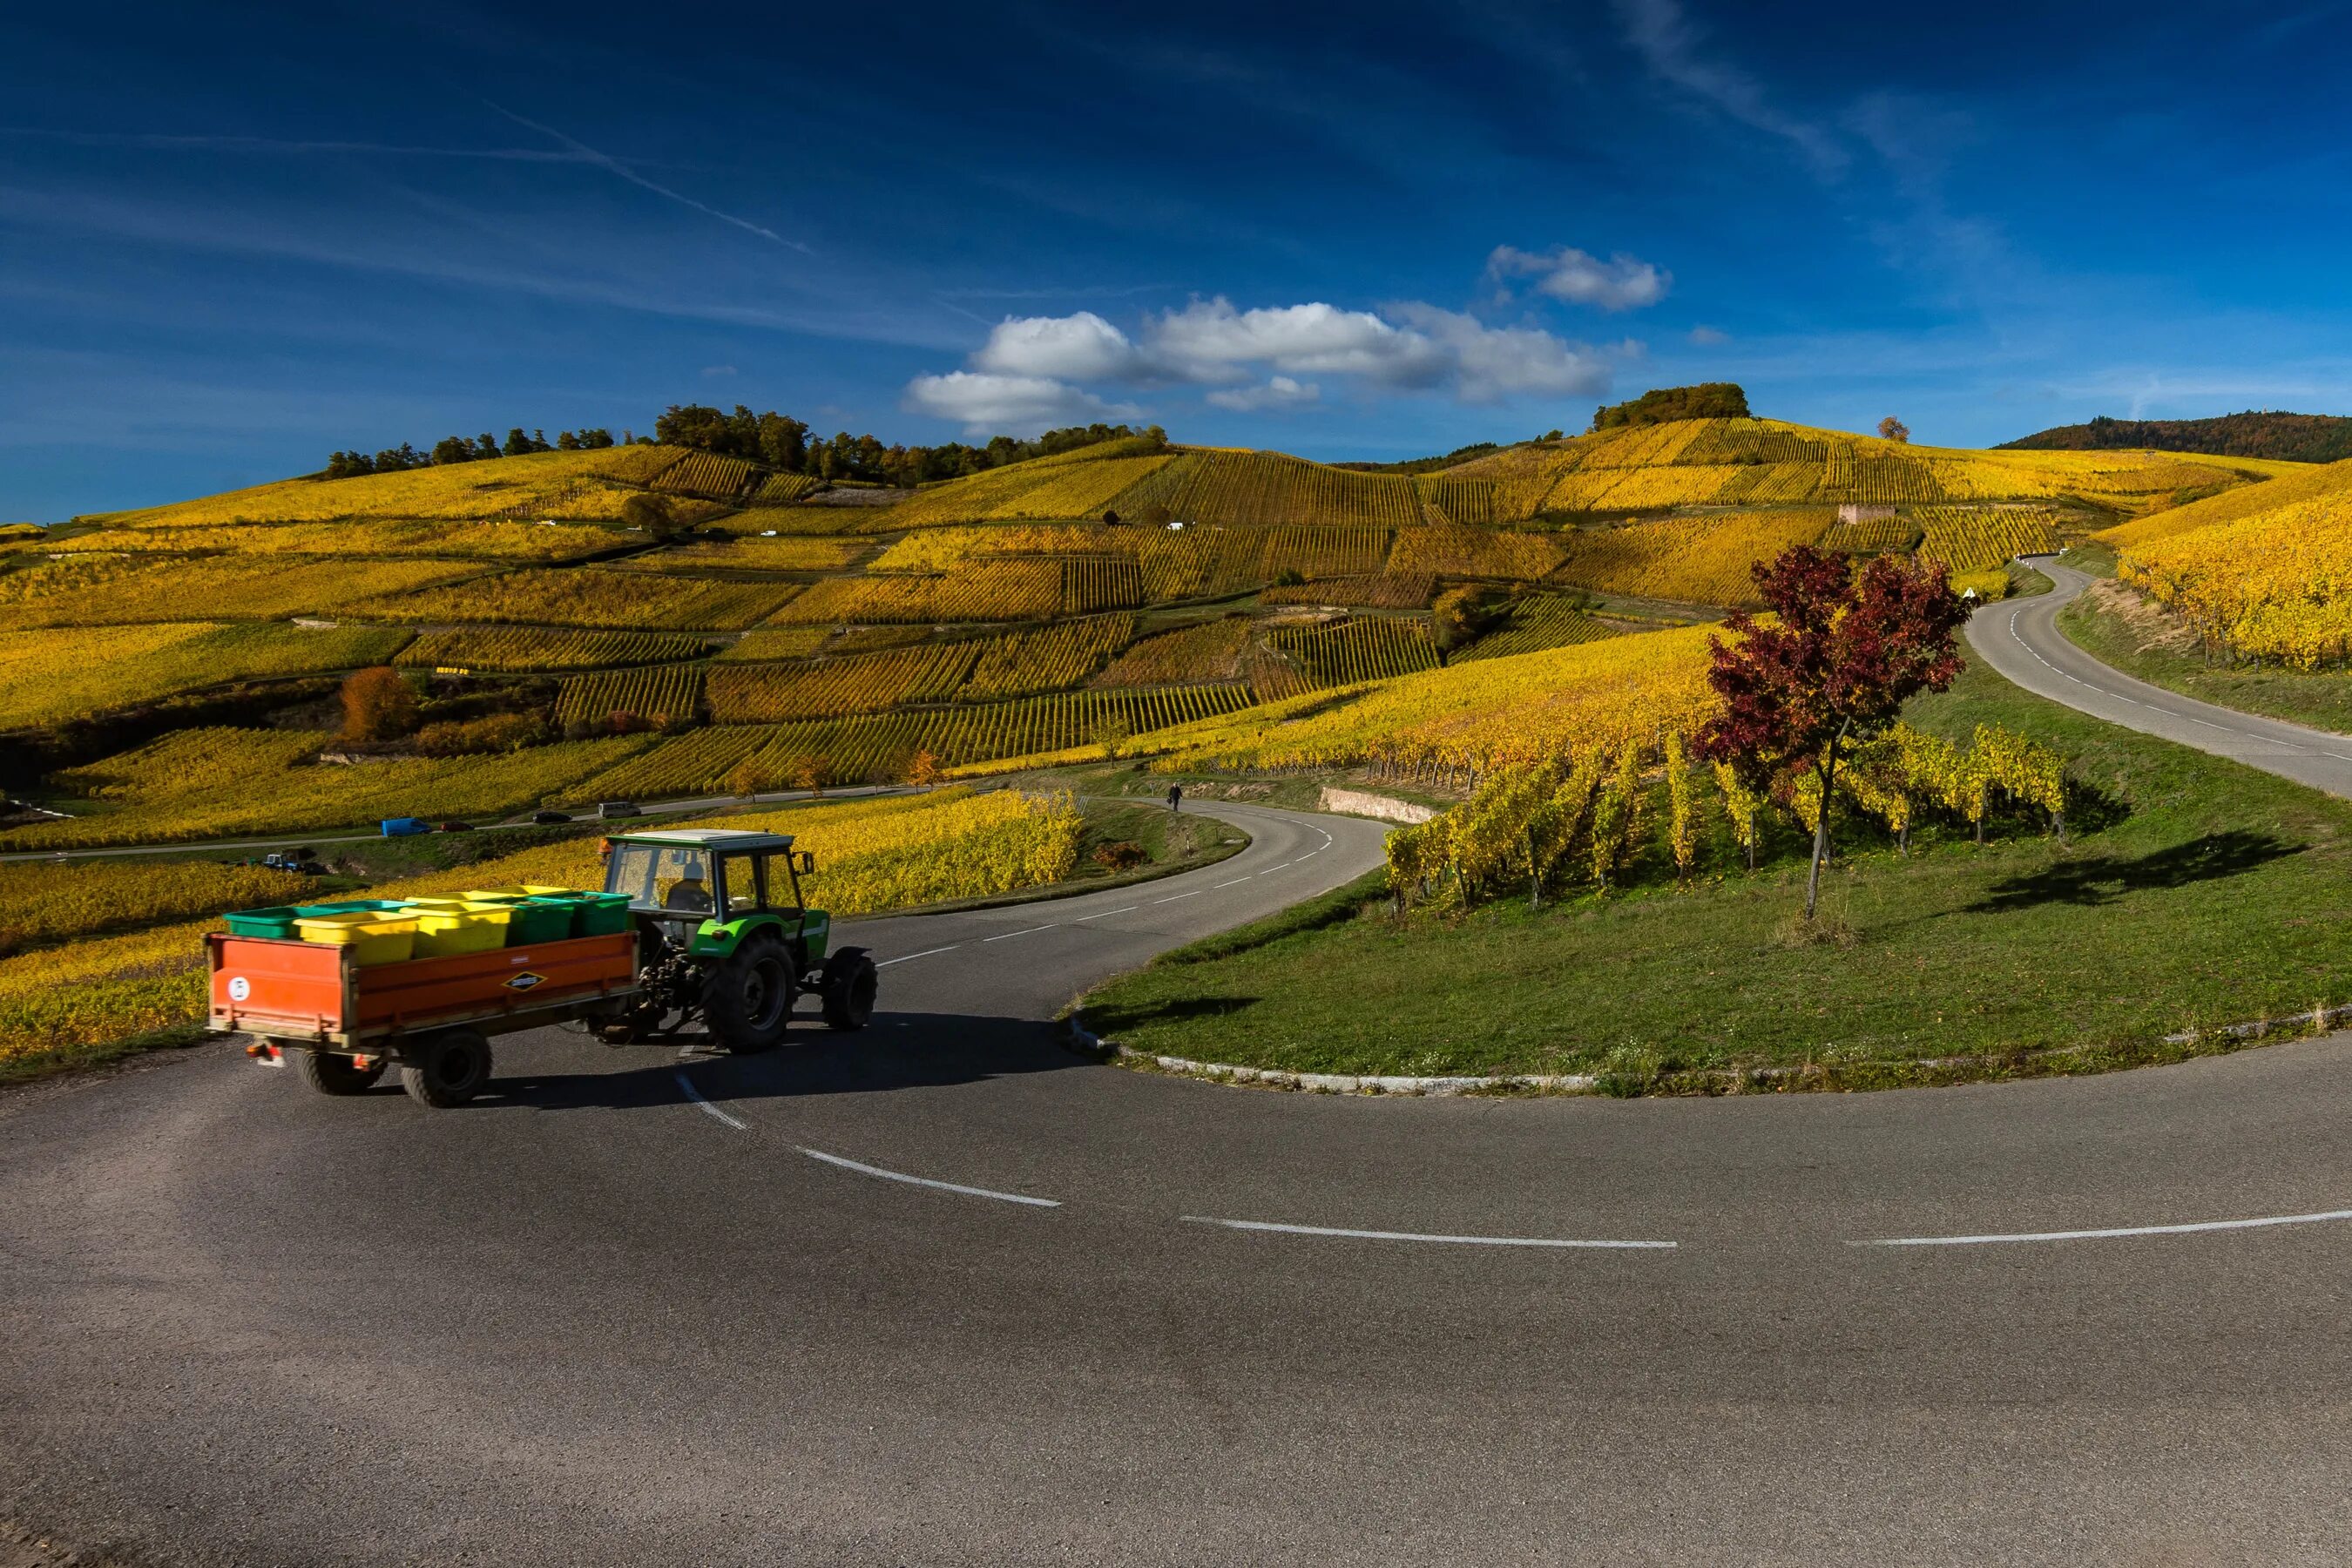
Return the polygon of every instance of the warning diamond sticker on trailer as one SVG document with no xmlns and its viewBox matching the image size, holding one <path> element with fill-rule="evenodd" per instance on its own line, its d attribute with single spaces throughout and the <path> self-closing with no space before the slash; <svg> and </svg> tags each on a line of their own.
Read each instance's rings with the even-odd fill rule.
<svg viewBox="0 0 2352 1568">
<path fill-rule="evenodd" d="M 503 983 L 506 988 L 520 991 L 527 991 L 544 982 L 545 977 L 536 973 L 527 971 L 512 976 Z"/>
</svg>

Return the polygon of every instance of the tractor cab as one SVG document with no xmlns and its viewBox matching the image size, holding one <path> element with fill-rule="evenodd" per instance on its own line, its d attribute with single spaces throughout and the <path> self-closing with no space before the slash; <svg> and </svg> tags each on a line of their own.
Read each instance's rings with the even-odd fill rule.
<svg viewBox="0 0 2352 1568">
<path fill-rule="evenodd" d="M 830 916 L 805 906 L 799 878 L 814 870 L 814 856 L 793 849 L 793 835 L 752 831 L 685 828 L 615 835 L 605 840 L 605 892 L 627 896 L 639 934 L 646 1002 L 621 1031 L 637 1038 L 702 1014 L 734 1049 L 762 1048 L 780 1038 L 795 993 L 814 992 L 823 997 L 826 1023 L 836 1029 L 864 1027 L 875 1003 L 876 968 L 862 948 L 829 952 Z"/>
<path fill-rule="evenodd" d="M 803 965 L 823 959 L 829 921 L 824 912 L 805 909 L 798 876 L 814 870 L 814 856 L 793 848 L 794 837 L 788 834 L 709 829 L 679 829 L 614 836 L 607 839 L 606 892 L 625 894 L 641 927 L 651 926 L 674 948 L 722 957 L 751 930 L 773 925 L 784 938 L 803 943 Z"/>
</svg>

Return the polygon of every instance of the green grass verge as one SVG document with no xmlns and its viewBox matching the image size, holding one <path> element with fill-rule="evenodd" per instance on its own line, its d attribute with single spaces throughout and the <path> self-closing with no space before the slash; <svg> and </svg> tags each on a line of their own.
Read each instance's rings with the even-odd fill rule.
<svg viewBox="0 0 2352 1568">
<path fill-rule="evenodd" d="M 2275 668 L 2209 666 L 2191 643 L 2187 646 L 2169 615 L 2121 596 L 2124 589 L 2094 587 L 2060 610 L 2056 618 L 2062 633 L 2079 647 L 2118 670 L 2179 694 L 2221 706 L 2352 735 L 2352 675 L 2324 671 L 2304 672 Z"/>
<path fill-rule="evenodd" d="M 2064 844 L 2023 833 L 1978 847 L 1958 836 L 1916 835 L 1908 858 L 1874 847 L 1839 861 L 1827 881 L 1823 912 L 1853 930 L 1852 946 L 1791 941 L 1804 865 L 1801 851 L 1748 876 L 1715 824 L 1708 879 L 1685 892 L 1658 877 L 1603 901 L 1589 896 L 1535 913 L 1517 900 L 1453 918 L 1349 907 L 1198 945 L 1099 988 L 1087 1002 L 1089 1026 L 1138 1050 L 1261 1068 L 1381 1074 L 1599 1073 L 1618 1088 L 1704 1088 L 1709 1071 L 1814 1066 L 1818 1081 L 1849 1087 L 2114 1066 L 2223 1047 L 2162 1045 L 2168 1033 L 2308 1012 L 2352 994 L 2352 805 L 2240 765 L 2110 726 L 2022 692 L 1986 668 L 1971 668 L 1949 693 L 1914 704 L 1914 722 L 1958 736 L 1981 721 L 2025 731 L 2064 750 L 2077 779 L 2108 801 L 2111 824 Z M 1995 1065 L 1939 1066 L 1939 1058 L 1990 1056 Z M 2043 1063 L 2034 1052 L 2079 1053 Z"/>
</svg>

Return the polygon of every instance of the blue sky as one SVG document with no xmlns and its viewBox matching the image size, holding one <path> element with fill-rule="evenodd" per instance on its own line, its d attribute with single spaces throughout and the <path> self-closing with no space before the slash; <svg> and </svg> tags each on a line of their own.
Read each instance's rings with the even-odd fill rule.
<svg viewBox="0 0 2352 1568">
<path fill-rule="evenodd" d="M 2352 2 L 2296 7 L 1728 5 L 1702 0 L 1614 0 L 1587 6 L 1360 5 L 1328 16 L 1282 6 L 750 7 L 166 6 L 137 1 L 16 16 L 0 97 L 0 521 L 141 504 L 315 469 L 328 452 L 514 426 L 646 427 L 668 402 L 746 403 L 836 427 L 923 442 L 1104 416 L 1158 421 L 1178 438 L 1343 458 L 1411 456 L 1585 425 L 1596 402 L 1693 380 L 1739 380 L 1759 413 L 1858 430 L 1894 412 L 1925 442 L 1980 445 L 2099 413 L 2178 417 L 2256 406 L 2352 414 L 2352 133 L 2341 86 L 2352 59 Z"/>
</svg>

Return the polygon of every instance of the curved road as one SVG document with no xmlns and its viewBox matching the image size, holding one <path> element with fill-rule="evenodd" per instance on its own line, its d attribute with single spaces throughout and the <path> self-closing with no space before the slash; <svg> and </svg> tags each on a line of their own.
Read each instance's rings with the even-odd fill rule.
<svg viewBox="0 0 2352 1568">
<path fill-rule="evenodd" d="M 2020 687 L 2109 721 L 2246 763 L 2339 796 L 2352 797 L 2352 738 L 2199 701 L 2142 681 L 2103 663 L 2068 639 L 2054 623 L 2059 610 L 2088 586 L 2092 579 L 2053 556 L 2020 558 L 2053 581 L 2053 593 L 1987 605 L 1973 614 L 1965 631 L 1970 645 L 1988 664 Z"/>
<path fill-rule="evenodd" d="M 2352 1536 L 2352 1337 L 2343 1310 L 2352 1268 L 2352 1050 L 2335 1039 L 2111 1077 L 1935 1091 L 1705 1100 L 1386 1100 L 1243 1091 L 1091 1066 L 1055 1048 L 1042 1018 L 1086 978 L 1342 879 L 1377 858 L 1378 825 L 1217 805 L 1256 837 L 1242 856 L 1185 877 L 1056 903 L 865 923 L 859 936 L 892 962 L 875 1031 L 742 1059 L 601 1047 L 558 1031 L 503 1043 L 497 1092 L 463 1112 L 425 1113 L 394 1092 L 332 1102 L 217 1047 L 0 1100 L 0 1564 L 58 1561 L 36 1538 L 164 1563 L 2331 1563 Z"/>
</svg>

